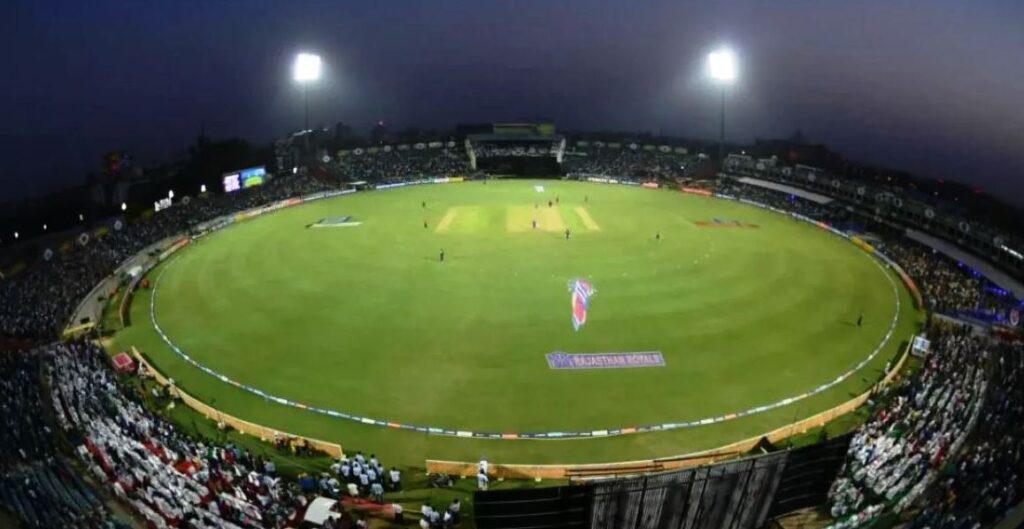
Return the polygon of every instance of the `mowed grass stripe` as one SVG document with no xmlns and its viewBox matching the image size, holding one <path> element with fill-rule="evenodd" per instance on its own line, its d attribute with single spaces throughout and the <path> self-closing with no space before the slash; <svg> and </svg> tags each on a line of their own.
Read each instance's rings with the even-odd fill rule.
<svg viewBox="0 0 1024 529">
<path fill-rule="evenodd" d="M 600 231 L 600 227 L 584 207 L 579 206 L 575 208 L 575 212 L 582 222 L 585 227 L 589 230 L 594 231 Z"/>
<path fill-rule="evenodd" d="M 457 212 L 457 208 L 449 208 L 445 214 L 442 218 L 438 223 L 435 231 L 438 233 L 442 233 L 447 231 L 450 225 L 456 217 Z"/>
</svg>

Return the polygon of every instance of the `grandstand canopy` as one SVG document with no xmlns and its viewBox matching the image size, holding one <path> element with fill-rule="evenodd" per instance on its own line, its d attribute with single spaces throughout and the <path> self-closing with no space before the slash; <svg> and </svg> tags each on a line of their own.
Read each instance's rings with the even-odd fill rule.
<svg viewBox="0 0 1024 529">
<path fill-rule="evenodd" d="M 815 193 L 791 186 L 754 178 L 746 177 L 740 177 L 738 181 L 745 184 L 786 193 L 823 205 L 833 202 L 833 199 L 821 194 Z"/>
<path fill-rule="evenodd" d="M 506 142 L 510 143 L 523 142 L 557 142 L 565 139 L 561 134 L 544 135 L 525 133 L 495 133 L 473 134 L 468 136 L 469 141 L 480 143 Z"/>
<path fill-rule="evenodd" d="M 942 239 L 918 230 L 908 228 L 905 233 L 907 237 L 944 254 L 948 257 L 966 265 L 979 272 L 998 286 L 1008 291 L 1019 300 L 1024 298 L 1024 284 L 983 259 L 977 257 Z"/>
</svg>

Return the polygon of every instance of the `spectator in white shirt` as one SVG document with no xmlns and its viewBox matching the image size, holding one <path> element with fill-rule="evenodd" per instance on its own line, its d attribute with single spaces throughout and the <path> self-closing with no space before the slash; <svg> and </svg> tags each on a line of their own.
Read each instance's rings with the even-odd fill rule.
<svg viewBox="0 0 1024 529">
<path fill-rule="evenodd" d="M 390 486 L 392 491 L 399 491 L 401 487 L 400 482 L 401 475 L 396 467 L 392 467 L 389 474 L 390 482 Z"/>
</svg>

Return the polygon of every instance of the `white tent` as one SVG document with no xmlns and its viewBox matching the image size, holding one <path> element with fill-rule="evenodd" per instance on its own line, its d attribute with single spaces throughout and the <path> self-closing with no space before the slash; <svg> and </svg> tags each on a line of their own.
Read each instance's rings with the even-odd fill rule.
<svg viewBox="0 0 1024 529">
<path fill-rule="evenodd" d="M 317 497 L 309 504 L 304 517 L 304 521 L 320 526 L 328 519 L 340 519 L 341 513 L 333 509 L 338 501 L 324 497 Z"/>
</svg>

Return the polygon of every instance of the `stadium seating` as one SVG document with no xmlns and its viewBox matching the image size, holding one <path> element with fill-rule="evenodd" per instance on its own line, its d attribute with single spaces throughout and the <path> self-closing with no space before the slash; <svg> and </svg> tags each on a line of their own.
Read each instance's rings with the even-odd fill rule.
<svg viewBox="0 0 1024 529">
<path fill-rule="evenodd" d="M 969 328 L 950 329 L 940 326 L 931 331 L 932 351 L 916 376 L 902 380 L 880 397 L 889 404 L 880 408 L 871 419 L 861 427 L 851 443 L 845 471 L 833 485 L 831 493 L 831 514 L 839 519 L 866 510 L 875 510 L 876 506 L 901 499 L 924 479 L 929 470 L 941 467 L 947 460 L 954 445 L 962 440 L 977 413 L 986 385 L 984 363 L 987 359 L 985 344 L 980 338 L 972 336 Z"/>
<path fill-rule="evenodd" d="M 235 446 L 190 438 L 147 410 L 130 388 L 122 385 L 108 368 L 103 351 L 91 343 L 47 344 L 28 351 L 0 351 L 0 506 L 30 527 L 118 527 L 104 505 L 104 494 L 91 483 L 99 483 L 153 527 L 281 527 L 296 521 L 313 495 L 339 496 L 345 478 L 335 473 L 293 481 L 278 476 L 270 463 Z M 872 417 L 854 434 L 840 478 L 831 485 L 828 506 L 838 528 L 860 527 L 894 506 L 913 505 L 910 528 L 990 527 L 1024 498 L 1024 346 L 977 336 L 963 327 L 933 323 L 928 330 L 934 348 L 919 370 L 872 398 Z M 194 199 L 85 243 L 0 282 L 0 336 L 25 337 L 44 343 L 58 335 L 78 301 L 125 259 L 164 237 L 187 232 L 199 222 L 269 202 L 330 189 L 329 183 L 297 173 L 235 194 Z M 920 286 L 928 309 L 951 315 L 1002 314 L 1019 302 L 967 267 L 897 234 L 882 232 L 874 245 L 906 270 Z M 467 174 L 470 168 L 463 154 L 447 147 L 427 152 L 390 150 L 348 156 L 335 165 L 341 180 L 380 183 Z M 687 178 L 697 158 L 658 150 L 589 147 L 566 152 L 563 168 L 573 176 L 599 175 L 644 181 Z M 845 228 L 861 223 L 839 201 L 824 205 L 784 193 L 720 178 L 714 191 Z M 500 152 L 483 145 L 477 156 L 530 156 L 529 151 Z M 78 461 L 74 464 L 58 447 L 60 437 L 73 444 Z"/>
<path fill-rule="evenodd" d="M 13 514 L 29 527 L 49 528 L 54 527 L 100 527 L 117 522 L 110 519 L 96 493 L 64 459 L 57 447 L 53 433 L 46 420 L 45 393 L 41 381 L 46 369 L 46 355 L 39 351 L 27 352 L 0 352 L 0 419 L 3 425 L 0 429 L 0 506 Z"/>
<path fill-rule="evenodd" d="M 469 175 L 470 169 L 464 155 L 446 147 L 426 152 L 413 149 L 401 151 L 397 149 L 381 150 L 371 153 L 359 150 L 339 159 L 336 167 L 340 178 L 345 181 L 362 181 L 374 183 L 390 183 L 408 179 L 433 178 Z"/>
<path fill-rule="evenodd" d="M 566 154 L 563 166 L 570 176 L 598 176 L 644 180 L 682 178 L 691 176 L 701 163 L 699 157 L 656 150 L 635 149 L 627 147 L 588 146 L 578 148 Z"/>
</svg>

